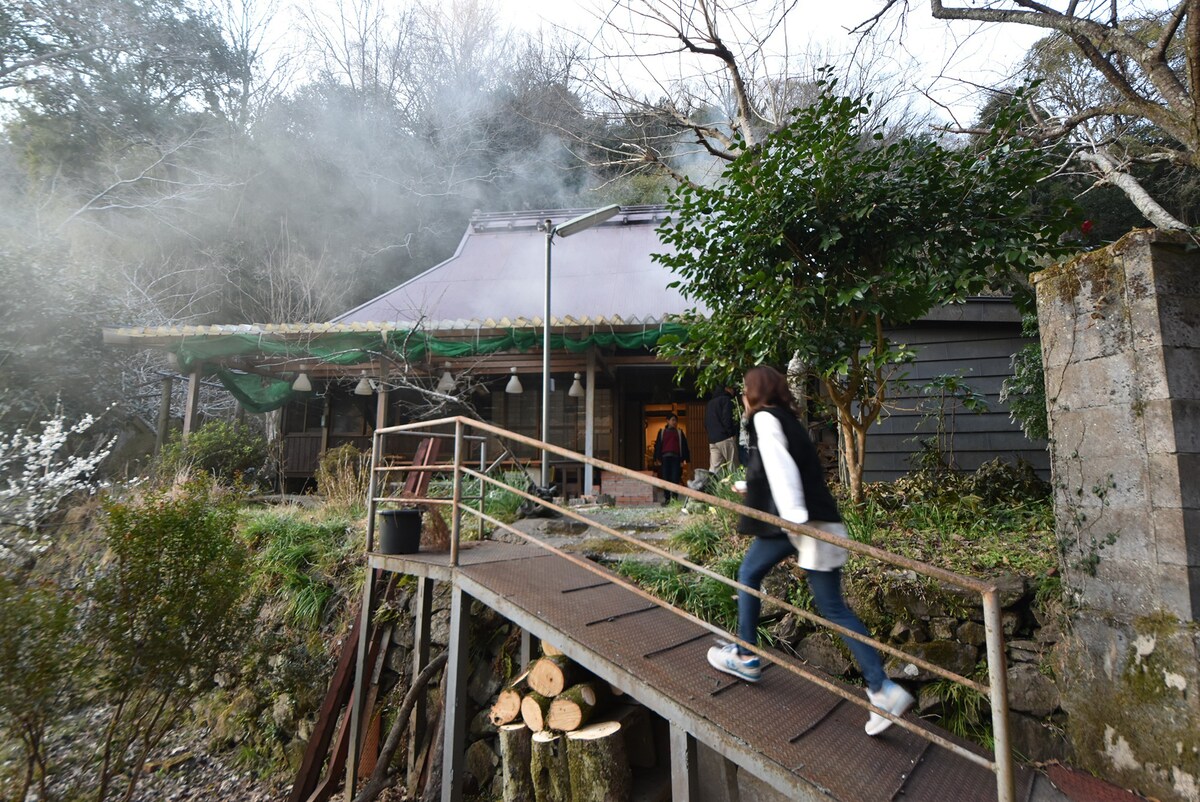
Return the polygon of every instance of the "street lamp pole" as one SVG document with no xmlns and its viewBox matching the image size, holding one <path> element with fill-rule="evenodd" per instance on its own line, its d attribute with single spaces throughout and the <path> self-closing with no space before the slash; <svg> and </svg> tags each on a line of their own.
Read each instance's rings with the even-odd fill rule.
<svg viewBox="0 0 1200 802">
<path fill-rule="evenodd" d="M 574 218 L 556 227 L 549 218 L 543 223 L 546 236 L 545 257 L 543 327 L 542 399 L 541 422 L 541 441 L 549 443 L 550 363 L 551 278 L 552 248 L 554 236 L 566 237 L 592 227 L 610 218 L 620 212 L 620 206 L 615 203 Z M 541 456 L 541 488 L 549 487 L 549 453 L 543 449 Z"/>
</svg>

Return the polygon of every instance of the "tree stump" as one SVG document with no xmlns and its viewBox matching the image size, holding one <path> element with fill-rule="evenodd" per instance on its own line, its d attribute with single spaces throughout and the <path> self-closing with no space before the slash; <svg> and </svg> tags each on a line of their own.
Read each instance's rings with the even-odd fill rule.
<svg viewBox="0 0 1200 802">
<path fill-rule="evenodd" d="M 571 778 L 571 802 L 629 802 L 632 794 L 632 775 L 620 722 L 606 721 L 566 734 L 568 771 Z"/>
<path fill-rule="evenodd" d="M 543 656 L 559 656 L 563 655 L 563 652 L 555 646 L 545 641 L 542 641 L 541 645 Z"/>
<path fill-rule="evenodd" d="M 531 740 L 532 732 L 522 723 L 501 725 L 498 729 L 500 750 L 502 761 L 502 794 L 503 802 L 529 802 L 534 796 L 531 774 Z"/>
<path fill-rule="evenodd" d="M 547 725 L 546 721 L 552 699 L 534 691 L 530 691 L 522 700 L 520 704 L 521 717 L 524 723 L 531 731 L 538 732 L 544 730 Z"/>
<path fill-rule="evenodd" d="M 530 771 L 534 802 L 571 802 L 571 785 L 569 775 L 565 741 L 561 735 L 549 731 L 535 732 L 531 738 L 531 748 Z"/>
<path fill-rule="evenodd" d="M 583 672 L 580 667 L 564 655 L 555 655 L 541 657 L 533 663 L 527 678 L 528 685 L 534 691 L 546 697 L 554 697 L 578 682 Z"/>
<path fill-rule="evenodd" d="M 581 728 L 588 722 L 596 711 L 601 708 L 603 701 L 601 687 L 593 683 L 580 683 L 569 688 L 558 695 L 551 702 L 546 722 L 549 729 L 567 732 Z"/>
</svg>

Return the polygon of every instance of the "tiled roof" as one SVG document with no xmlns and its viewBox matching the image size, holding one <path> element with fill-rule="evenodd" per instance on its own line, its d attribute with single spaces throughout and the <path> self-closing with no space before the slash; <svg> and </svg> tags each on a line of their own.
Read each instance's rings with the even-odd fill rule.
<svg viewBox="0 0 1200 802">
<path fill-rule="evenodd" d="M 228 335 L 243 335 L 276 337 L 284 339 L 357 332 L 384 332 L 417 328 L 429 332 L 472 334 L 479 332 L 515 329 L 540 329 L 543 323 L 539 317 L 530 319 L 523 318 L 477 319 L 327 323 L 179 325 L 161 326 L 112 326 L 103 328 L 104 341 L 111 344 L 154 339 L 175 339 L 191 337 L 210 337 Z M 608 317 L 580 318 L 552 315 L 551 327 L 587 328 L 608 330 L 656 327 L 668 321 L 664 319 L 612 316 Z"/>
</svg>

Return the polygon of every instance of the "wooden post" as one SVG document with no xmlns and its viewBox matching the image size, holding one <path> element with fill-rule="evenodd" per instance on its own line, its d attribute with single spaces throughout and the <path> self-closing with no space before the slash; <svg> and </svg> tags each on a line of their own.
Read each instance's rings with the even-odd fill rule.
<svg viewBox="0 0 1200 802">
<path fill-rule="evenodd" d="M 467 679 L 467 653 L 469 648 L 468 625 L 464 608 L 466 603 L 464 592 L 456 585 L 451 588 L 451 609 L 450 630 L 447 648 L 449 654 L 445 683 L 445 726 L 443 747 L 442 802 L 462 802 L 465 771 L 464 753 L 466 736 Z"/>
<path fill-rule="evenodd" d="M 429 663 L 430 647 L 430 633 L 432 618 L 433 580 L 421 577 L 417 582 L 417 587 L 414 602 L 414 638 L 412 660 L 412 677 L 416 678 Z M 409 796 L 415 797 L 419 781 L 421 749 L 427 726 L 427 717 L 426 694 L 418 694 L 414 703 L 408 743 L 407 770 Z"/>
<path fill-rule="evenodd" d="M 345 802 L 352 802 L 356 791 L 362 738 L 364 731 L 363 717 L 371 713 L 365 709 L 365 699 L 367 679 L 368 646 L 374 601 L 374 587 L 377 570 L 369 568 L 366 573 L 361 604 L 354 685 L 351 692 L 349 716 L 350 722 L 349 742 L 344 793 Z"/>
<path fill-rule="evenodd" d="M 162 452 L 169 434 L 171 402 L 173 389 L 173 376 L 162 376 L 162 387 L 154 451 L 156 455 Z"/>
<path fill-rule="evenodd" d="M 195 426 L 198 413 L 200 382 L 200 373 L 198 369 L 189 374 L 182 434 L 184 440 L 189 437 Z"/>
<path fill-rule="evenodd" d="M 697 742 L 693 736 L 672 722 L 670 730 L 672 802 L 696 802 L 700 799 L 699 788 Z"/>
<path fill-rule="evenodd" d="M 376 394 L 376 417 L 375 424 L 376 430 L 386 428 L 388 424 L 389 393 L 389 389 L 386 384 L 387 373 L 386 368 L 381 378 L 378 390 Z"/>
</svg>

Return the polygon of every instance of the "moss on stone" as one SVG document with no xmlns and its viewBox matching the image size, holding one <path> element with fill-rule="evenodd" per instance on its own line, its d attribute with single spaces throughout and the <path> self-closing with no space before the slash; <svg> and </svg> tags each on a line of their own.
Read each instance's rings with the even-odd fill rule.
<svg viewBox="0 0 1200 802">
<path fill-rule="evenodd" d="M 1195 625 L 1163 614 L 1136 619 L 1128 624 L 1076 619 L 1072 637 L 1078 640 L 1073 648 L 1061 654 L 1065 659 L 1063 678 L 1064 708 L 1069 713 L 1068 728 L 1079 765 L 1114 782 L 1123 783 L 1160 798 L 1189 798 L 1178 793 L 1179 783 L 1195 782 L 1200 776 L 1200 736 L 1195 727 L 1198 711 L 1195 691 L 1200 685 L 1199 647 Z M 1113 663 L 1114 675 L 1095 671 L 1107 659 Z"/>
</svg>

